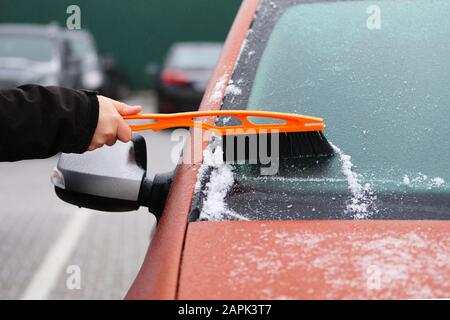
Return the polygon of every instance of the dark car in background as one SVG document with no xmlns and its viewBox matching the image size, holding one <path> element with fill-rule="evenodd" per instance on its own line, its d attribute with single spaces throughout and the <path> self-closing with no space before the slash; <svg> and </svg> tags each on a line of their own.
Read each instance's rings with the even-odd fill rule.
<svg viewBox="0 0 450 320">
<path fill-rule="evenodd" d="M 94 38 L 90 32 L 82 30 L 80 31 L 66 31 L 65 36 L 69 43 L 70 48 L 74 55 L 81 61 L 80 68 L 80 82 L 79 87 L 85 89 L 98 91 L 103 95 L 116 99 L 124 99 L 129 93 L 129 87 L 127 78 L 119 69 L 115 60 L 111 55 L 99 55 Z"/>
<path fill-rule="evenodd" d="M 76 31 L 67 31 L 55 25 L 13 24 L 0 24 L 0 88 L 11 88 L 25 84 L 54 85 L 72 88 L 94 90 L 106 96 L 117 99 L 122 99 L 128 95 L 129 89 L 127 78 L 119 69 L 113 57 L 109 55 L 102 56 L 98 52 L 94 38 L 90 32 L 84 30 Z"/>
<path fill-rule="evenodd" d="M 80 81 L 79 85 L 84 89 L 99 91 L 103 85 L 104 79 L 101 63 L 101 59 L 97 53 L 96 45 L 92 36 L 88 31 L 65 31 L 63 35 L 65 39 L 67 39 L 71 52 L 80 62 Z"/>
<path fill-rule="evenodd" d="M 124 99 L 128 97 L 131 89 L 128 78 L 118 65 L 117 61 L 111 55 L 107 54 L 101 56 L 101 65 L 103 73 L 103 84 L 99 91 L 102 95 L 107 96 L 114 99 Z"/>
<path fill-rule="evenodd" d="M 80 66 L 81 62 L 73 52 L 67 39 L 59 27 L 52 25 L 47 26 L 26 24 L 2 24 L 0 27 L 0 88 L 11 88 L 22 84 L 31 83 L 43 85 L 55 85 L 69 87 L 76 87 L 80 80 Z"/>
<path fill-rule="evenodd" d="M 158 82 L 156 86 L 158 98 L 158 110 L 162 113 L 180 112 L 197 110 L 220 54 L 223 46 L 221 43 L 207 42 L 184 42 L 174 44 L 170 49 L 159 76 Z"/>
</svg>

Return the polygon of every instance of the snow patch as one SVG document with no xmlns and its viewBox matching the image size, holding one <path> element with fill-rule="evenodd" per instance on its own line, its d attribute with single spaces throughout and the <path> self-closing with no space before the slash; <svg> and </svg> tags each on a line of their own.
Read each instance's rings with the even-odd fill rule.
<svg viewBox="0 0 450 320">
<path fill-rule="evenodd" d="M 354 219 L 368 219 L 377 210 L 374 202 L 376 197 L 369 182 L 363 185 L 360 182 L 360 175 L 352 170 L 353 164 L 351 161 L 351 156 L 344 154 L 342 150 L 336 146 L 330 143 L 335 151 L 339 156 L 342 167 L 342 171 L 346 178 L 348 183 L 349 189 L 351 193 L 351 199 L 347 202 L 347 206 L 345 212 L 353 215 Z"/>
<path fill-rule="evenodd" d="M 231 116 L 226 116 L 228 117 L 223 117 L 222 120 L 224 125 L 227 125 L 228 123 L 232 118 Z"/>
<path fill-rule="evenodd" d="M 237 86 L 233 84 L 232 84 L 228 85 L 228 86 L 226 90 L 226 94 L 237 95 L 241 95 L 242 93 L 242 89 Z"/>
<path fill-rule="evenodd" d="M 248 37 L 250 33 L 251 30 L 250 29 L 247 33 L 246 37 L 243 42 L 238 55 L 235 66 L 234 65 L 234 69 L 235 69 L 238 63 L 239 62 L 242 55 L 242 54 L 246 48 L 248 44 Z"/>
<path fill-rule="evenodd" d="M 432 185 L 439 186 L 443 185 L 445 182 L 446 181 L 442 178 L 440 177 L 436 177 L 432 179 L 431 180 Z"/>
<path fill-rule="evenodd" d="M 228 74 L 224 74 L 217 82 L 215 85 L 214 90 L 210 97 L 209 101 L 211 104 L 218 103 L 222 97 L 222 93 L 225 89 L 226 83 L 227 85 Z"/>
<path fill-rule="evenodd" d="M 424 185 L 429 189 L 442 186 L 445 182 L 444 178 L 438 177 L 430 178 L 426 175 L 422 173 L 419 172 L 417 176 L 412 178 L 407 175 L 404 175 L 403 180 L 403 184 L 409 186 L 417 186 Z"/>
<path fill-rule="evenodd" d="M 404 175 L 403 180 L 403 184 L 408 185 L 410 185 L 411 181 L 409 177 L 407 176 L 409 175 Z"/>
<path fill-rule="evenodd" d="M 221 146 L 219 145 L 221 140 L 219 137 L 213 137 L 213 140 L 208 147 L 204 151 L 203 163 L 199 171 L 199 175 L 197 179 L 196 190 L 200 190 L 202 178 L 205 173 L 208 169 L 212 168 L 209 181 L 204 192 L 205 198 L 200 215 L 200 220 L 219 221 L 228 216 L 240 220 L 248 220 L 248 219 L 236 213 L 227 207 L 225 200 L 226 195 L 234 183 L 234 175 L 232 166 L 223 162 L 223 151 Z"/>
</svg>

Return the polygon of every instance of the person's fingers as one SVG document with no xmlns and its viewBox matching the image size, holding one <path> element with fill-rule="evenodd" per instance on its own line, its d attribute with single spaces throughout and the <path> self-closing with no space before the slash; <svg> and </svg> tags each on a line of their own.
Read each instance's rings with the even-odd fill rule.
<svg viewBox="0 0 450 320">
<path fill-rule="evenodd" d="M 114 134 L 105 134 L 102 136 L 101 141 L 99 141 L 91 142 L 91 143 L 87 150 L 90 151 L 103 147 L 105 145 L 112 146 L 116 143 L 117 139 L 117 136 L 115 131 Z"/>
<path fill-rule="evenodd" d="M 111 146 L 115 144 L 118 139 L 124 142 L 130 141 L 132 137 L 132 130 L 122 117 L 126 115 L 132 115 L 141 112 L 142 108 L 139 106 L 129 106 L 123 103 L 102 96 L 98 96 L 100 108 L 98 124 L 90 145 L 87 151 L 92 151 L 105 145 Z"/>
<path fill-rule="evenodd" d="M 131 129 L 123 119 L 121 122 L 120 120 L 118 125 L 117 132 L 117 136 L 120 141 L 124 142 L 128 142 L 131 140 L 132 136 L 132 131 Z"/>
<path fill-rule="evenodd" d="M 114 115 L 111 117 L 106 117 L 107 121 L 103 120 L 101 125 L 98 126 L 93 138 L 90 146 L 87 150 L 91 151 L 106 145 L 110 146 L 114 145 L 117 140 L 117 133 L 119 121 L 123 121 L 120 115 Z"/>
<path fill-rule="evenodd" d="M 133 115 L 141 112 L 142 111 L 142 107 L 140 106 L 126 106 L 117 111 L 123 116 L 129 115 Z"/>
<path fill-rule="evenodd" d="M 116 109 L 122 116 L 127 115 L 132 115 L 141 112 L 142 109 L 141 106 L 130 106 L 124 103 L 118 101 L 112 100 L 111 100 L 113 104 Z"/>
<path fill-rule="evenodd" d="M 88 151 L 92 151 L 97 149 L 101 147 L 103 145 L 97 144 L 99 143 L 92 142 L 88 148 Z"/>
<path fill-rule="evenodd" d="M 105 144 L 108 146 L 112 146 L 116 143 L 117 139 L 117 137 L 113 137 L 115 138 L 112 138 L 106 141 Z"/>
<path fill-rule="evenodd" d="M 109 126 L 104 135 L 104 143 L 109 146 L 110 146 L 114 145 L 117 140 L 119 124 L 123 120 L 120 115 L 114 115 L 109 124 Z"/>
<path fill-rule="evenodd" d="M 110 132 L 105 133 L 104 138 L 104 144 L 111 146 L 115 144 L 117 140 L 117 134 L 118 124 L 114 126 L 113 130 L 109 131 Z"/>
</svg>

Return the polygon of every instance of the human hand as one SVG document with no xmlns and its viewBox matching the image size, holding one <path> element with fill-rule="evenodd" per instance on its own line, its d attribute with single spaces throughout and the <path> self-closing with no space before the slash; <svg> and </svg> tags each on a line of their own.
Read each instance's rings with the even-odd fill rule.
<svg viewBox="0 0 450 320">
<path fill-rule="evenodd" d="M 132 130 L 122 117 L 126 115 L 133 115 L 138 113 L 142 110 L 141 106 L 129 106 L 123 103 L 99 95 L 97 96 L 99 104 L 99 116 L 96 130 L 95 131 L 91 142 L 88 148 L 88 151 L 92 151 L 105 145 L 112 146 L 118 140 L 125 142 L 131 141 L 132 135 Z"/>
</svg>

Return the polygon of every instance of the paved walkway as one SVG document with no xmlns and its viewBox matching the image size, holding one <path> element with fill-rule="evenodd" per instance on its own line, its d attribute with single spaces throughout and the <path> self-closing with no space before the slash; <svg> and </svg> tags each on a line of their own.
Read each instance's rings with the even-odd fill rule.
<svg viewBox="0 0 450 320">
<path fill-rule="evenodd" d="M 0 163 L 0 299 L 36 298 L 41 299 L 119 299 L 124 296 L 139 270 L 149 244 L 155 225 L 155 218 L 143 207 L 138 212 L 122 213 L 101 213 L 76 207 L 65 203 L 57 198 L 49 181 L 50 172 L 57 162 L 57 157 L 44 160 L 25 161 L 14 163 Z M 146 133 L 149 167 L 150 172 L 169 171 L 173 166 L 167 159 L 170 155 L 170 135 L 166 133 Z M 145 112 L 154 112 L 154 100 L 152 95 L 147 93 L 139 93 L 131 97 L 128 102 L 143 104 Z"/>
</svg>

